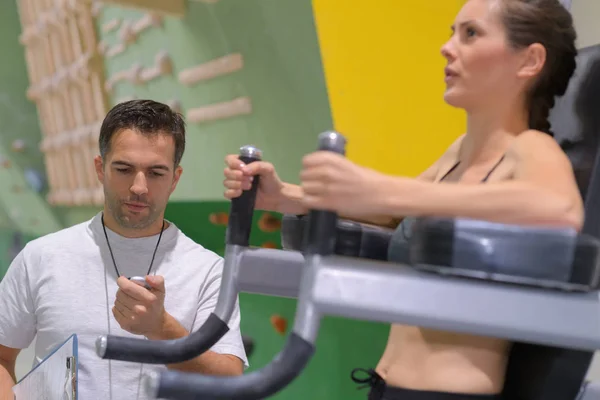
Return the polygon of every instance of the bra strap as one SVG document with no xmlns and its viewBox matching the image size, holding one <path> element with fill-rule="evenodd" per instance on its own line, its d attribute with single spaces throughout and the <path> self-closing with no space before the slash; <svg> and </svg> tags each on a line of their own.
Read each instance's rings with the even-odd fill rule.
<svg viewBox="0 0 600 400">
<path fill-rule="evenodd" d="M 491 175 L 497 168 L 502 162 L 505 158 L 505 155 L 503 155 L 490 170 L 482 180 L 482 183 L 487 181 Z M 461 161 L 457 161 L 455 165 L 444 174 L 444 176 L 438 181 L 440 182 L 442 181 L 459 166 L 460 162 Z"/>
<path fill-rule="evenodd" d="M 499 160 L 488 173 L 484 178 L 482 181 L 482 182 L 486 182 L 491 175 L 501 163 L 504 160 L 505 156 L 504 154 Z"/>
<path fill-rule="evenodd" d="M 449 169 L 442 177 L 439 181 L 440 182 L 442 181 L 451 173 L 459 166 L 460 162 L 461 161 L 457 161 L 452 168 Z"/>
</svg>

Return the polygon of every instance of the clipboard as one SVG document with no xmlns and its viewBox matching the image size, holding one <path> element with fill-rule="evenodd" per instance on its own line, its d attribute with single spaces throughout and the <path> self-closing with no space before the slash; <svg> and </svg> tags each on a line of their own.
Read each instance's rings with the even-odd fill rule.
<svg viewBox="0 0 600 400">
<path fill-rule="evenodd" d="M 13 388 L 13 392 L 15 396 L 15 400 L 30 400 L 35 399 L 56 400 L 77 400 L 78 384 L 77 378 L 78 364 L 78 344 L 77 335 L 73 334 L 64 342 L 58 346 L 47 356 L 18 382 Z"/>
</svg>

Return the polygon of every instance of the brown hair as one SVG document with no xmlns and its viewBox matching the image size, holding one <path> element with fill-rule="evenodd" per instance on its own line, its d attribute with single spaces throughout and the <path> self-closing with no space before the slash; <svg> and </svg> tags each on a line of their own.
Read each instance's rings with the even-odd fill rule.
<svg viewBox="0 0 600 400">
<path fill-rule="evenodd" d="M 575 71 L 577 50 L 575 42 L 577 37 L 573 24 L 573 19 L 569 11 L 557 0 L 501 0 L 501 17 L 507 33 L 508 42 L 513 48 L 520 49 L 535 43 L 543 45 L 546 50 L 546 62 L 536 82 L 532 87 L 529 93 L 529 127 L 553 135 L 548 117 L 550 111 L 554 105 L 556 96 L 562 96 L 566 92 L 570 79 Z"/>
<path fill-rule="evenodd" d="M 106 154 L 110 152 L 111 139 L 118 132 L 123 129 L 133 129 L 140 133 L 149 137 L 154 135 L 161 134 L 172 136 L 175 144 L 174 163 L 175 167 L 179 166 L 185 150 L 185 123 L 181 115 L 173 110 L 167 105 L 156 101 L 140 99 L 136 99 L 120 103 L 116 105 L 109 111 L 104 120 L 101 127 L 99 137 L 99 148 L 102 159 L 105 160 Z"/>
</svg>

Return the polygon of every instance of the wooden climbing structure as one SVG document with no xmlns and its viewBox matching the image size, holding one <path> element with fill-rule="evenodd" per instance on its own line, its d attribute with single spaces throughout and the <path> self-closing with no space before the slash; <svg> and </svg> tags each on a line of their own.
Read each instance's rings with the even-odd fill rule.
<svg viewBox="0 0 600 400">
<path fill-rule="evenodd" d="M 108 110 L 107 96 L 104 88 L 103 61 L 98 46 L 94 18 L 99 5 L 89 1 L 65 0 L 18 0 L 22 31 L 20 42 L 24 46 L 30 84 L 27 93 L 28 98 L 36 104 L 43 138 L 40 147 L 44 154 L 49 186 L 48 202 L 54 205 L 100 205 L 104 201 L 102 188 L 96 176 L 92 157 L 98 153 L 97 142 L 101 123 Z"/>
</svg>

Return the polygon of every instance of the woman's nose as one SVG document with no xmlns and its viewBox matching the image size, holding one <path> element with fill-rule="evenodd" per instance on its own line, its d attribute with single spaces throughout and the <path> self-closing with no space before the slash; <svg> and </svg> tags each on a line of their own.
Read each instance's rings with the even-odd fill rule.
<svg viewBox="0 0 600 400">
<path fill-rule="evenodd" d="M 453 48 L 452 39 L 449 39 L 441 48 L 441 52 L 442 56 L 446 58 L 448 61 L 452 61 L 455 57 Z"/>
</svg>

